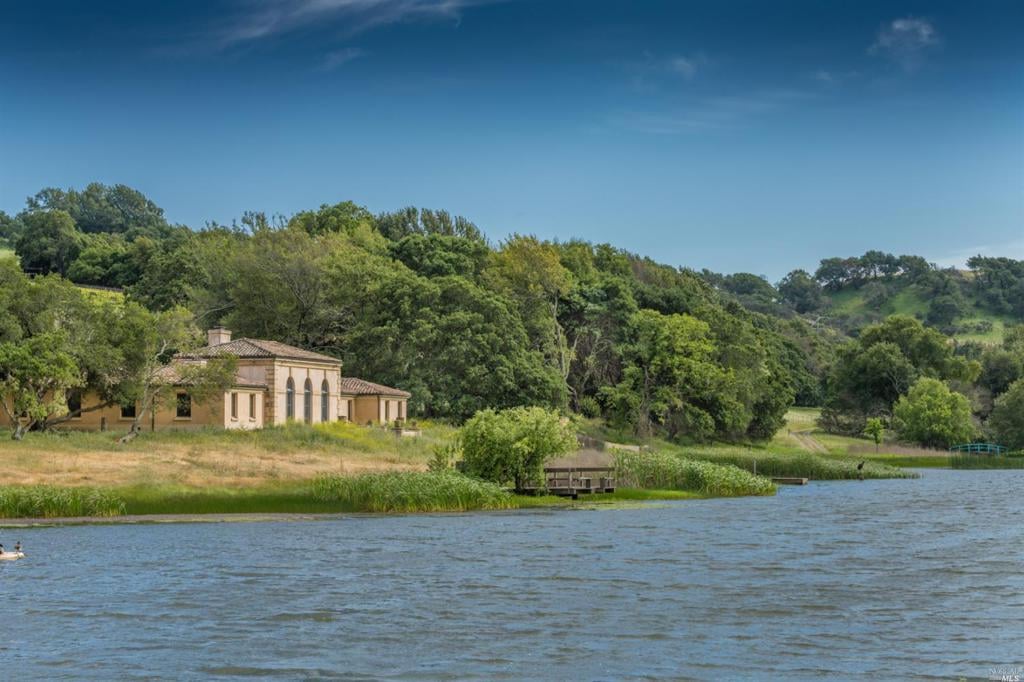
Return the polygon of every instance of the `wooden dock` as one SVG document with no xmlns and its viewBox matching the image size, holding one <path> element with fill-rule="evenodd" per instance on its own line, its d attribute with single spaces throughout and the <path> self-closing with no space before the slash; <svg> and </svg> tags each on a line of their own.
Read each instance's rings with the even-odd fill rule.
<svg viewBox="0 0 1024 682">
<path fill-rule="evenodd" d="M 808 478 L 794 477 L 772 477 L 771 480 L 774 483 L 784 485 L 806 485 L 809 480 Z"/>
<path fill-rule="evenodd" d="M 615 491 L 614 468 L 610 467 L 585 466 L 581 467 L 548 467 L 544 469 L 545 481 L 545 487 L 533 486 L 525 486 L 515 491 L 520 494 L 537 494 L 542 493 L 575 499 L 582 495 L 610 493 Z"/>
</svg>

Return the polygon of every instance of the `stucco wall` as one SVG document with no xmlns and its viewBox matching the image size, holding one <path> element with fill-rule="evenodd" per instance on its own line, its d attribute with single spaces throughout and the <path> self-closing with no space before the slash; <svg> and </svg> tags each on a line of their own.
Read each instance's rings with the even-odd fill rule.
<svg viewBox="0 0 1024 682">
<path fill-rule="evenodd" d="M 190 418 L 178 418 L 175 401 L 154 411 L 147 411 L 140 423 L 143 432 L 158 429 L 192 429 L 212 426 L 216 427 L 249 429 L 263 427 L 263 414 L 264 392 L 260 389 L 247 389 L 237 388 L 203 404 L 192 401 Z M 58 428 L 76 430 L 90 430 L 127 431 L 133 421 L 132 417 L 121 417 L 121 406 L 117 405 L 90 411 L 84 411 L 81 416 L 61 423 Z M 230 419 L 230 393 L 237 393 L 239 402 L 239 420 Z M 82 408 L 86 409 L 101 403 L 96 395 L 90 391 L 82 397 Z M 256 412 L 255 419 L 251 419 L 249 413 L 249 395 L 255 395 Z M 6 417 L 0 417 L 0 423 L 9 426 Z M 181 388 L 182 393 L 188 392 Z"/>
<path fill-rule="evenodd" d="M 267 368 L 268 400 L 266 415 L 268 424 L 284 424 L 287 420 L 287 382 L 289 377 L 293 379 L 295 388 L 294 419 L 301 422 L 304 418 L 304 387 L 307 377 L 312 383 L 312 423 L 321 423 L 321 391 L 322 383 L 326 378 L 329 389 L 329 398 L 328 421 L 338 420 L 339 410 L 339 391 L 341 376 L 340 367 L 317 363 L 278 359 L 274 361 L 272 366 Z"/>
<path fill-rule="evenodd" d="M 407 406 L 407 400 L 403 398 L 386 398 L 374 395 L 363 395 L 355 397 L 354 404 L 355 412 L 354 423 L 362 425 L 372 422 L 376 424 L 393 423 L 396 419 L 405 418 Z"/>
</svg>

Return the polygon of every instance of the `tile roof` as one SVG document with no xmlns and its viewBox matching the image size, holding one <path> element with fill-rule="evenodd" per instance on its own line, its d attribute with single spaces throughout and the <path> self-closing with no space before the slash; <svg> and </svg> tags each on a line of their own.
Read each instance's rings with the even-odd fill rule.
<svg viewBox="0 0 1024 682">
<path fill-rule="evenodd" d="M 182 365 L 186 364 L 186 361 L 178 361 L 162 367 L 157 370 L 156 375 L 159 381 L 168 384 L 183 386 L 189 383 L 182 375 Z M 265 381 L 259 381 L 237 373 L 231 387 L 244 388 L 255 388 L 266 389 L 268 385 Z"/>
<path fill-rule="evenodd" d="M 381 395 L 407 398 L 411 397 L 411 393 L 398 389 L 370 382 L 360 379 L 352 377 L 342 377 L 340 387 L 340 393 L 350 395 Z"/>
<path fill-rule="evenodd" d="M 181 358 L 207 358 L 228 355 L 234 355 L 240 358 L 279 358 L 329 363 L 341 366 L 341 361 L 336 358 L 275 341 L 244 338 L 239 338 L 225 343 L 204 347 L 187 354 L 183 354 Z"/>
</svg>

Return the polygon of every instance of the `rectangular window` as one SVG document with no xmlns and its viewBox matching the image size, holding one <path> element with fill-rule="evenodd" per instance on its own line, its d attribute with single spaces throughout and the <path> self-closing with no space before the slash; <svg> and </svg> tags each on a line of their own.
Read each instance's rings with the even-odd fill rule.
<svg viewBox="0 0 1024 682">
<path fill-rule="evenodd" d="M 384 423 L 390 422 L 390 401 L 384 401 Z"/>
<path fill-rule="evenodd" d="M 185 393 L 180 393 L 177 395 L 176 408 L 176 419 L 190 419 L 192 407 L 190 394 Z"/>
<path fill-rule="evenodd" d="M 257 398 L 256 394 L 249 394 L 249 420 L 255 421 L 257 416 L 256 412 L 257 406 L 256 400 Z"/>
<path fill-rule="evenodd" d="M 134 403 L 130 404 L 120 405 L 120 419 L 134 419 L 136 416 L 136 405 Z"/>
<path fill-rule="evenodd" d="M 231 417 L 234 421 L 238 419 L 238 394 L 233 392 L 231 395 L 231 402 L 230 407 Z"/>
</svg>

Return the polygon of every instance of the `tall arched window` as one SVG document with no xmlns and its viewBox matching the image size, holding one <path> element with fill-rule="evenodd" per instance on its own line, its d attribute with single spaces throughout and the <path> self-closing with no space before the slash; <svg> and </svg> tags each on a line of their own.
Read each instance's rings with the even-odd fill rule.
<svg viewBox="0 0 1024 682">
<path fill-rule="evenodd" d="M 290 376 L 286 383 L 286 419 L 294 419 L 295 415 L 295 386 L 294 381 Z"/>
<path fill-rule="evenodd" d="M 330 421 L 330 388 L 329 383 L 326 378 L 322 381 L 321 390 L 321 422 L 326 422 Z"/>
<path fill-rule="evenodd" d="M 313 411 L 313 392 L 311 380 L 307 377 L 304 386 L 304 419 L 306 423 L 312 423 Z"/>
</svg>

